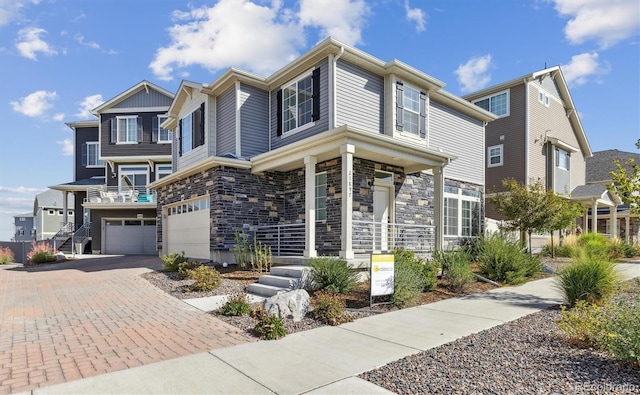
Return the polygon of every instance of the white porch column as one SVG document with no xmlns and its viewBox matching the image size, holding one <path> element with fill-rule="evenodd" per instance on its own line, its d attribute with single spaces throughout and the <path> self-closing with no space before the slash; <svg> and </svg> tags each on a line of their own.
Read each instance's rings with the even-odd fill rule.
<svg viewBox="0 0 640 395">
<path fill-rule="evenodd" d="M 444 171 L 443 167 L 437 167 L 433 169 L 434 179 L 434 214 L 435 236 L 435 249 L 438 251 L 442 251 L 444 246 Z"/>
<path fill-rule="evenodd" d="M 598 233 L 597 230 L 598 229 L 597 224 L 597 201 L 594 200 L 593 202 L 592 209 L 592 233 Z"/>
<path fill-rule="evenodd" d="M 314 156 L 305 156 L 304 160 L 305 166 L 305 243 L 304 258 L 310 258 L 317 257 L 317 251 L 315 247 L 316 243 L 316 211 L 315 207 L 316 195 L 316 178 L 315 180 L 317 158 Z"/>
<path fill-rule="evenodd" d="M 588 224 L 588 218 L 589 220 L 588 212 L 588 208 L 585 207 L 584 209 L 583 222 L 583 232 L 587 232 L 589 231 Z"/>
<path fill-rule="evenodd" d="M 63 191 L 63 224 L 65 227 L 68 221 L 68 191 Z"/>
<path fill-rule="evenodd" d="M 625 218 L 625 239 L 627 243 L 631 242 L 630 233 L 630 217 L 628 214 Z"/>
<path fill-rule="evenodd" d="M 617 206 L 613 206 L 610 210 L 611 216 L 611 236 L 614 237 L 618 237 L 619 233 L 617 224 L 618 220 L 617 213 Z"/>
<path fill-rule="evenodd" d="M 346 144 L 341 146 L 340 150 L 342 158 L 342 215 L 341 224 L 342 234 L 340 257 L 344 259 L 354 259 L 353 244 L 353 169 L 353 155 L 355 152 L 355 146 L 350 144 Z"/>
</svg>

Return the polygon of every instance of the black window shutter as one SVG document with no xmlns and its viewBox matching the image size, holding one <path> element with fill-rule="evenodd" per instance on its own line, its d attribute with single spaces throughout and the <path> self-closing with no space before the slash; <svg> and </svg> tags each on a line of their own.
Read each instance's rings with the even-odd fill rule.
<svg viewBox="0 0 640 395">
<path fill-rule="evenodd" d="M 319 120 L 320 116 L 320 68 L 313 69 L 312 78 L 312 103 L 313 105 L 312 120 L 315 121 Z"/>
<path fill-rule="evenodd" d="M 278 90 L 277 93 L 276 97 L 277 105 L 277 136 L 281 136 L 283 131 L 283 111 L 282 94 L 282 90 Z"/>
<path fill-rule="evenodd" d="M 82 144 L 82 164 L 83 166 L 87 166 L 88 160 L 88 147 L 86 143 Z"/>
<path fill-rule="evenodd" d="M 396 126 L 398 130 L 403 131 L 403 92 L 404 88 L 402 82 L 396 82 Z"/>
<path fill-rule="evenodd" d="M 181 156 L 182 156 L 182 143 L 181 145 L 183 131 L 182 124 L 182 119 L 180 119 L 179 122 L 178 135 L 177 135 L 178 155 Z"/>
<path fill-rule="evenodd" d="M 419 133 L 421 138 L 425 138 L 426 136 L 426 102 L 427 94 L 424 92 L 420 92 L 420 118 Z"/>
<path fill-rule="evenodd" d="M 203 101 L 200 106 L 200 121 L 199 140 L 199 144 L 197 145 L 204 145 L 205 141 L 205 104 Z"/>
<path fill-rule="evenodd" d="M 152 119 L 152 142 L 156 142 L 158 141 L 159 129 L 159 120 L 157 116 L 154 116 Z"/>
<path fill-rule="evenodd" d="M 116 119 L 115 117 L 110 119 L 110 142 L 112 143 L 116 143 L 117 141 L 117 117 Z"/>
<path fill-rule="evenodd" d="M 138 116 L 137 119 L 137 140 L 138 142 L 142 142 L 143 140 L 143 124 L 142 117 Z"/>
</svg>

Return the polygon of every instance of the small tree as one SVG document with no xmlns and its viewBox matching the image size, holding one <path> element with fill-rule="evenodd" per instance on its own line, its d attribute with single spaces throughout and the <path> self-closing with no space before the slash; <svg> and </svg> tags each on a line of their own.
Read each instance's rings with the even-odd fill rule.
<svg viewBox="0 0 640 395">
<path fill-rule="evenodd" d="M 581 216 L 582 210 L 580 204 L 573 202 L 562 196 L 556 194 L 552 191 L 547 191 L 545 197 L 547 206 L 551 213 L 553 213 L 543 225 L 543 230 L 551 232 L 551 256 L 555 258 L 553 235 L 554 231 L 564 229 L 572 225 L 577 217 Z"/>
<path fill-rule="evenodd" d="M 617 160 L 613 161 L 617 170 L 610 172 L 612 182 L 606 186 L 610 192 L 617 194 L 621 198 L 624 203 L 629 205 L 630 211 L 635 214 L 640 214 L 640 165 L 636 164 L 634 158 L 629 158 L 624 164 Z M 636 143 L 640 145 L 640 140 Z"/>
</svg>

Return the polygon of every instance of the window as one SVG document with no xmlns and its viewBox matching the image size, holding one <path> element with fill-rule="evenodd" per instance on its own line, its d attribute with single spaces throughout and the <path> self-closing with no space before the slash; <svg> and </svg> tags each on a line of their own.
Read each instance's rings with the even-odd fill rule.
<svg viewBox="0 0 640 395">
<path fill-rule="evenodd" d="M 205 104 L 201 103 L 200 107 L 184 117 L 179 121 L 180 137 L 180 155 L 187 153 L 193 149 L 198 147 L 204 145 L 205 135 L 205 121 L 204 117 L 205 111 Z"/>
<path fill-rule="evenodd" d="M 444 228 L 445 236 L 475 236 L 480 232 L 481 214 L 480 198 L 481 196 L 480 192 L 474 190 L 445 186 Z"/>
<path fill-rule="evenodd" d="M 48 213 L 49 215 L 53 215 L 55 214 L 55 210 L 50 209 L 49 211 L 48 209 Z"/>
<path fill-rule="evenodd" d="M 62 215 L 60 216 L 64 215 L 64 211 L 62 210 L 58 210 L 58 215 Z"/>
<path fill-rule="evenodd" d="M 490 167 L 503 166 L 503 144 L 488 147 L 487 152 L 487 166 Z"/>
<path fill-rule="evenodd" d="M 504 91 L 497 94 L 474 101 L 474 104 L 498 116 L 509 116 L 509 107 L 508 103 L 509 99 L 508 91 Z"/>
<path fill-rule="evenodd" d="M 327 208 L 326 204 L 327 198 L 327 172 L 316 174 L 316 191 L 315 197 L 316 201 L 315 205 L 316 221 L 326 221 L 327 217 Z"/>
<path fill-rule="evenodd" d="M 559 148 L 555 148 L 556 156 L 556 167 L 566 170 L 570 170 L 570 153 Z"/>
<path fill-rule="evenodd" d="M 415 88 L 398 81 L 396 85 L 396 126 L 397 130 L 410 133 L 417 136 L 424 138 L 426 134 L 426 93 L 422 92 Z"/>
<path fill-rule="evenodd" d="M 27 220 L 26 219 L 25 217 L 21 217 L 20 216 L 19 221 L 23 222 Z"/>
<path fill-rule="evenodd" d="M 99 159 L 99 142 L 88 142 L 82 145 L 82 165 L 88 167 L 104 167 L 104 162 Z"/>
<path fill-rule="evenodd" d="M 142 118 L 135 116 L 119 116 L 111 120 L 111 142 L 120 144 L 133 143 L 137 143 L 143 141 L 143 131 Z"/>
<path fill-rule="evenodd" d="M 549 107 L 550 100 L 549 95 L 545 92 L 541 90 L 539 90 L 538 93 L 538 99 L 540 103 L 545 105 L 545 106 Z"/>
<path fill-rule="evenodd" d="M 320 74 L 320 69 L 314 69 L 313 71 L 285 85 L 277 93 L 277 113 L 278 117 L 277 134 L 279 136 L 301 130 L 306 127 L 312 126 L 314 121 L 319 119 L 320 104 L 319 100 Z"/>
<path fill-rule="evenodd" d="M 146 194 L 146 186 L 148 183 L 148 175 L 149 169 L 145 166 L 119 166 L 119 191 L 124 192 L 132 189 L 136 190 L 141 194 Z"/>
<path fill-rule="evenodd" d="M 157 165 L 156 168 L 156 181 L 161 179 L 171 174 L 172 172 L 172 165 Z"/>
<path fill-rule="evenodd" d="M 168 130 L 161 127 L 160 126 L 163 122 L 167 120 L 168 117 L 165 115 L 159 115 L 155 117 L 154 116 L 153 120 L 152 141 L 159 143 L 172 143 L 172 132 Z"/>
</svg>

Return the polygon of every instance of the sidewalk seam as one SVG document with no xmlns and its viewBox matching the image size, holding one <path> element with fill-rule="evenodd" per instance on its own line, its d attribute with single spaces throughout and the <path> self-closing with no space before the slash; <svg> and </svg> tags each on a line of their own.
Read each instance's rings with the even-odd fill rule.
<svg viewBox="0 0 640 395">
<path fill-rule="evenodd" d="M 274 394 L 277 394 L 277 392 L 254 379 L 253 377 L 249 376 L 245 373 L 221 358 L 212 353 L 216 350 L 212 350 L 207 352 L 210 355 L 216 359 L 217 359 L 237 372 L 247 378 Z"/>
</svg>

